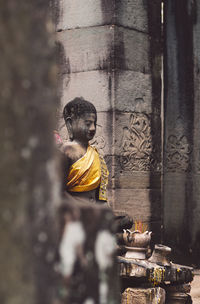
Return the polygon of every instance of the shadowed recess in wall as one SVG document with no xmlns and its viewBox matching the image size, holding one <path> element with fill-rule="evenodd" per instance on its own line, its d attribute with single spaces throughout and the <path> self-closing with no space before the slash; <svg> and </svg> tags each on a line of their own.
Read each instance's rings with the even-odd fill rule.
<svg viewBox="0 0 200 304">
<path fill-rule="evenodd" d="M 152 90 L 152 115 L 153 119 L 150 120 L 151 127 L 152 145 L 157 147 L 157 152 L 156 157 L 158 163 L 161 163 L 161 138 L 162 134 L 161 125 L 161 53 L 162 49 L 161 30 L 161 0 L 155 1 L 144 1 L 147 3 L 148 23 L 148 30 L 150 38 L 150 49 L 149 53 L 151 74 Z M 154 195 L 153 192 L 149 192 L 149 197 L 151 205 L 151 229 L 153 232 L 152 238 L 153 242 L 161 242 L 161 221 L 162 217 L 161 212 L 161 167 L 158 173 L 160 173 L 159 178 L 157 181 L 158 185 L 157 186 L 159 190 Z M 153 168 L 150 172 L 150 188 L 152 188 L 154 183 L 153 181 L 155 178 L 155 169 Z M 155 210 L 159 210 L 159 212 L 155 217 Z"/>
</svg>

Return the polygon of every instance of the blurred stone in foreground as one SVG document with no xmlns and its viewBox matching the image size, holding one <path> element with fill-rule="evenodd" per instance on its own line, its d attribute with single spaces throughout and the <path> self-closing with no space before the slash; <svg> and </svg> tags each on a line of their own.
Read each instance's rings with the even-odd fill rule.
<svg viewBox="0 0 200 304">
<path fill-rule="evenodd" d="M 52 303 L 53 299 L 54 271 L 53 271 L 55 223 L 53 219 L 54 209 L 54 202 L 59 201 L 58 190 L 58 183 L 56 179 L 53 140 L 52 134 L 54 128 L 55 112 L 57 104 L 55 94 L 57 71 L 54 59 L 54 42 L 53 33 L 54 29 L 49 12 L 49 0 L 22 1 L 11 0 L 5 1 L 0 0 L 0 54 L 1 58 L 0 81 L 0 158 L 1 162 L 0 167 L 1 182 L 0 191 L 0 206 L 1 210 L 0 229 L 1 250 L 0 255 L 0 302 L 4 304 L 19 303 L 40 304 Z"/>
<path fill-rule="evenodd" d="M 108 208 L 97 205 L 89 205 L 75 206 L 65 202 L 60 209 L 61 237 L 59 247 L 59 264 L 58 268 L 62 275 L 61 285 L 58 288 L 58 298 L 61 303 L 93 304 L 98 303 L 104 304 L 111 303 L 115 304 L 119 303 L 119 289 L 116 258 L 115 257 L 116 244 L 113 232 L 114 224 L 112 212 Z"/>
</svg>

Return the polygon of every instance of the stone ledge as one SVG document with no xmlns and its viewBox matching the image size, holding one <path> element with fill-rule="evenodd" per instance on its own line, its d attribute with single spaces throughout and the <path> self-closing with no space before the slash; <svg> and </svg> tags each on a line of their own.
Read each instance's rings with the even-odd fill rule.
<svg viewBox="0 0 200 304">
<path fill-rule="evenodd" d="M 148 260 L 129 259 L 122 257 L 118 257 L 118 261 L 120 266 L 120 276 L 124 278 L 132 277 L 133 280 L 140 277 L 144 279 L 144 282 L 150 282 L 157 285 L 163 283 L 169 282 L 182 284 L 191 282 L 193 279 L 193 274 L 192 272 L 193 268 L 186 266 L 175 264 L 173 263 L 169 266 L 164 266 L 149 262 Z"/>
</svg>

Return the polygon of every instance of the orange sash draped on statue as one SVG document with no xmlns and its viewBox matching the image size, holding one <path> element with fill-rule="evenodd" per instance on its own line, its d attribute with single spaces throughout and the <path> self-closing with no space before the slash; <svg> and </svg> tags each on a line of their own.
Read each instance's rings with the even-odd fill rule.
<svg viewBox="0 0 200 304">
<path fill-rule="evenodd" d="M 102 156 L 97 152 L 96 148 L 92 147 L 93 146 L 88 146 L 86 154 L 71 166 L 69 172 L 67 179 L 67 190 L 71 192 L 81 192 L 90 191 L 95 189 L 99 187 L 99 200 L 107 200 L 106 193 L 106 188 L 108 181 L 108 171 L 104 160 Z"/>
</svg>

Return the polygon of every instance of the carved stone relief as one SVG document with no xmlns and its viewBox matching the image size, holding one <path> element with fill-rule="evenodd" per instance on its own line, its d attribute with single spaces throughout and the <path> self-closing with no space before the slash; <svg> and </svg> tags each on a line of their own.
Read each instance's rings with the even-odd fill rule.
<svg viewBox="0 0 200 304">
<path fill-rule="evenodd" d="M 120 158 L 120 162 L 121 166 L 124 170 L 131 171 L 147 171 L 152 169 L 156 170 L 160 170 L 160 164 L 156 156 L 157 151 L 156 146 L 152 139 L 152 130 L 150 118 L 147 114 L 141 113 L 134 112 L 134 113 L 130 115 L 129 123 L 129 127 L 124 127 L 123 132 L 122 145 Z"/>
<path fill-rule="evenodd" d="M 98 150 L 100 152 L 103 154 L 104 154 L 104 149 L 106 145 L 106 143 L 105 138 L 101 135 L 95 135 L 95 136 L 91 142 L 90 143 L 90 144 L 95 146 Z"/>
<path fill-rule="evenodd" d="M 185 135 L 179 136 L 174 135 L 170 135 L 167 140 L 166 162 L 166 167 L 167 171 L 176 172 L 184 172 L 189 171 L 191 170 L 191 166 L 190 155 L 192 151 L 192 147 L 190 145 L 186 136 Z"/>
</svg>

